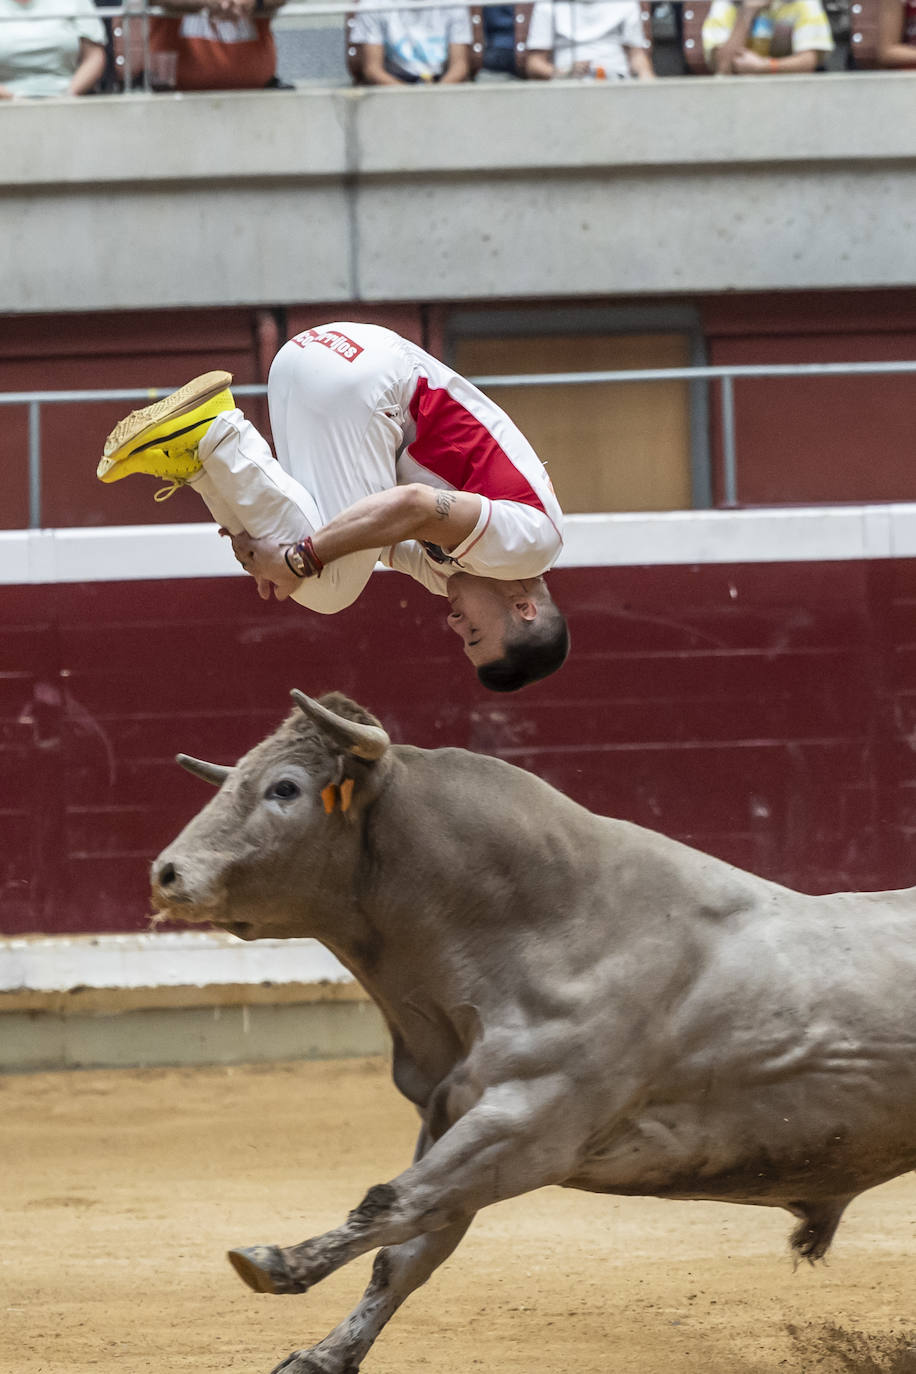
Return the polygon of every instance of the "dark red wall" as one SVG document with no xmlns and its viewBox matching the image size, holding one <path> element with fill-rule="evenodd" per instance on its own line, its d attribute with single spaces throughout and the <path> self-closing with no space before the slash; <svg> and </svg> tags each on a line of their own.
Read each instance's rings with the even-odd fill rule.
<svg viewBox="0 0 916 1374">
<path fill-rule="evenodd" d="M 916 500 L 916 466 L 910 458 L 916 426 L 916 378 L 911 374 L 749 379 L 734 381 L 739 503 L 746 504 Z M 916 293 L 903 291 L 742 296 L 705 301 L 701 310 L 709 362 L 715 366 L 916 360 Z M 713 385 L 711 411 L 716 497 L 721 497 L 721 443 L 719 389 Z"/>
<path fill-rule="evenodd" d="M 566 570 L 551 575 L 556 597 L 569 611 L 575 649 L 563 672 L 517 696 L 492 696 L 479 689 L 444 621 L 444 607 L 402 576 L 377 574 L 357 606 L 332 618 L 313 617 L 293 605 L 261 604 L 243 579 L 0 588 L 0 927 L 4 932 L 125 930 L 145 927 L 147 863 L 207 798 L 208 790 L 170 761 L 178 749 L 230 763 L 284 716 L 292 685 L 313 693 L 340 687 L 379 713 L 395 739 L 430 746 L 456 744 L 503 755 L 545 777 L 588 806 L 651 826 L 776 879 L 812 891 L 916 884 L 916 632 L 916 563 L 903 561 L 722 567 Z M 523 829 L 527 818 L 507 815 L 507 823 Z"/>
</svg>

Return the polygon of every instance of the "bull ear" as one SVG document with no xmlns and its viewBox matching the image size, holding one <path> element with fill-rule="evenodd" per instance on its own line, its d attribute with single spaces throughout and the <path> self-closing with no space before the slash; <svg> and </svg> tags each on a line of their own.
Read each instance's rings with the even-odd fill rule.
<svg viewBox="0 0 916 1374">
<path fill-rule="evenodd" d="M 291 693 L 292 698 L 305 715 L 345 746 L 349 752 L 362 759 L 375 760 L 381 757 L 390 745 L 390 738 L 381 727 L 356 722 L 336 714 L 295 688 Z"/>
<path fill-rule="evenodd" d="M 209 763 L 180 753 L 176 757 L 176 761 L 184 768 L 195 776 L 216 786 L 220 786 L 232 770 L 231 767 Z"/>
</svg>

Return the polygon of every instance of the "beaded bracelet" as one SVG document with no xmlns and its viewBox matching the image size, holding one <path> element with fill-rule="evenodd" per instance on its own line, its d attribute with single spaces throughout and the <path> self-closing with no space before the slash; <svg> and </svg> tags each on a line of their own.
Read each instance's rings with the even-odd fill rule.
<svg viewBox="0 0 916 1374">
<path fill-rule="evenodd" d="M 311 537 L 306 538 L 291 546 L 285 550 L 284 557 L 288 567 L 295 576 L 301 579 L 315 576 L 320 577 L 324 564 L 315 551 Z"/>
</svg>

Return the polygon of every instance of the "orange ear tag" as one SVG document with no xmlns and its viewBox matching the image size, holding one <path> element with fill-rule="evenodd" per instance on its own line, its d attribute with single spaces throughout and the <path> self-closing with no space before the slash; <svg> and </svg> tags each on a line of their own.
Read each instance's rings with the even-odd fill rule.
<svg viewBox="0 0 916 1374">
<path fill-rule="evenodd" d="M 350 778 L 345 778 L 340 785 L 341 809 L 344 814 L 348 810 L 351 803 L 354 786 L 354 779 Z"/>
<path fill-rule="evenodd" d="M 330 814 L 334 812 L 336 806 L 337 794 L 336 784 L 330 782 L 320 793 L 326 814 Z"/>
</svg>

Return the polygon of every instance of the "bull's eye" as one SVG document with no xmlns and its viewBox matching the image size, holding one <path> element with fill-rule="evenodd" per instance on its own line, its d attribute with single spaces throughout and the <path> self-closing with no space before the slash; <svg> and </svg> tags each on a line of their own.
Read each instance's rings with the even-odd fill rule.
<svg viewBox="0 0 916 1374">
<path fill-rule="evenodd" d="M 270 787 L 267 795 L 271 798 L 276 798 L 284 800 L 292 799 L 300 795 L 300 788 L 297 783 L 290 779 L 282 779 Z"/>
</svg>

